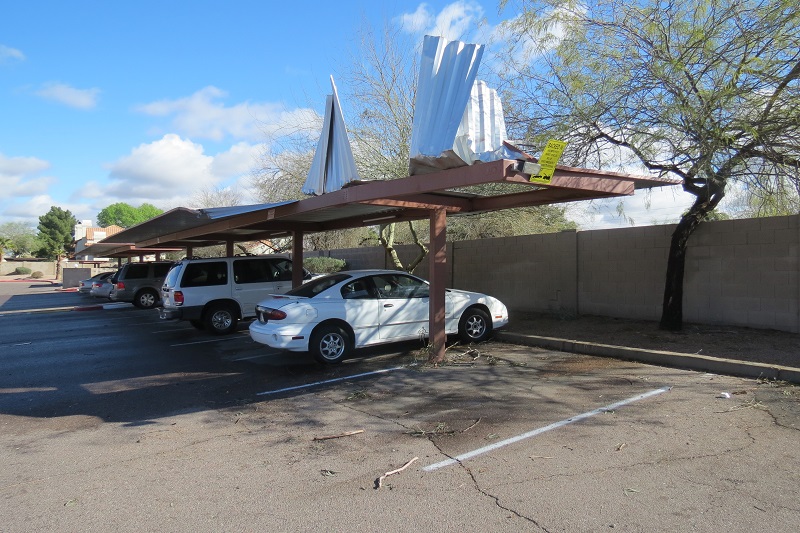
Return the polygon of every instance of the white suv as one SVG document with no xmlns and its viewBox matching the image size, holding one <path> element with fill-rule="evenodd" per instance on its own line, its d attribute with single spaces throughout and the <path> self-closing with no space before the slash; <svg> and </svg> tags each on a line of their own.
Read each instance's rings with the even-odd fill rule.
<svg viewBox="0 0 800 533">
<path fill-rule="evenodd" d="M 221 258 L 187 259 L 175 263 L 164 281 L 161 293 L 163 305 L 159 312 L 160 318 L 165 320 L 178 319 L 187 320 L 198 329 L 204 329 L 215 334 L 227 334 L 235 331 L 239 320 L 254 317 L 256 304 L 270 294 L 283 294 L 292 288 L 292 261 L 285 256 L 242 256 Z M 304 270 L 304 279 L 311 279 L 311 274 Z"/>
</svg>

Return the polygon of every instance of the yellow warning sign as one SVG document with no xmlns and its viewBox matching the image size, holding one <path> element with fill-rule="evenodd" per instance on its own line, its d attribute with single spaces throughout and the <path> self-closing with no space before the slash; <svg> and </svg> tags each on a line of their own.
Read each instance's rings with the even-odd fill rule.
<svg viewBox="0 0 800 533">
<path fill-rule="evenodd" d="M 567 144 L 565 141 L 550 139 L 545 147 L 539 160 L 540 170 L 538 174 L 529 178 L 529 182 L 549 184 L 554 173 L 557 164 Z"/>
</svg>

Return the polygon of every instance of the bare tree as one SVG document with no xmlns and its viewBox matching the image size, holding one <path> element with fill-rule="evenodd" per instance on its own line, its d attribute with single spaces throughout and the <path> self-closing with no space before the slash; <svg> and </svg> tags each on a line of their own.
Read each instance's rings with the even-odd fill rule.
<svg viewBox="0 0 800 533">
<path fill-rule="evenodd" d="M 719 204 L 729 183 L 740 182 L 763 187 L 785 177 L 796 181 L 800 143 L 800 10 L 784 0 L 684 0 L 629 2 L 622 0 L 602 0 L 589 3 L 566 0 L 521 0 L 522 15 L 507 27 L 516 44 L 509 49 L 505 81 L 514 117 L 511 126 L 539 146 L 552 135 L 569 142 L 567 162 L 589 166 L 607 165 L 610 160 L 637 162 L 656 174 L 680 176 L 685 190 L 696 197 L 692 206 L 683 214 L 672 236 L 660 326 L 673 331 L 682 328 L 682 304 L 685 257 L 688 238 Z"/>
<path fill-rule="evenodd" d="M 192 198 L 192 203 L 199 207 L 211 208 L 212 207 L 224 207 L 242 205 L 242 195 L 237 189 L 229 187 L 209 187 L 199 190 Z"/>
</svg>

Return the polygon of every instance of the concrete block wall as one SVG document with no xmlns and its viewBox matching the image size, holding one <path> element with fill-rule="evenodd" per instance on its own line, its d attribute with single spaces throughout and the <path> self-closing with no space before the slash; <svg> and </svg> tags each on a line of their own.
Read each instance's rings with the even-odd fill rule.
<svg viewBox="0 0 800 533">
<path fill-rule="evenodd" d="M 542 311 L 572 315 L 577 313 L 577 233 L 572 231 L 558 233 L 454 242 L 452 255 L 453 287 L 490 294 L 500 299 L 511 309 L 526 311 Z"/>
<path fill-rule="evenodd" d="M 660 320 L 669 247 L 674 225 L 655 226 L 509 237 L 449 243 L 447 255 L 449 287 L 491 294 L 504 301 L 511 311 L 533 311 L 554 313 L 595 315 L 652 320 Z M 800 333 L 800 214 L 795 216 L 709 222 L 702 224 L 689 240 L 684 283 L 684 321 L 691 323 L 733 325 Z M 329 255 L 347 260 L 350 268 L 389 268 L 382 247 L 330 250 Z M 416 255 L 415 246 L 397 247 L 401 258 L 406 262 Z M 414 272 L 422 277 L 428 277 L 428 258 Z"/>
<path fill-rule="evenodd" d="M 578 232 L 578 313 L 583 314 L 652 320 L 660 319 L 670 239 L 674 226 L 649 226 L 641 227 Z"/>
<path fill-rule="evenodd" d="M 691 322 L 732 325 L 800 332 L 800 283 L 797 276 L 800 271 L 800 216 L 794 216 L 710 222 L 701 225 L 692 237 L 687 253 L 684 291 L 684 320 Z"/>
</svg>

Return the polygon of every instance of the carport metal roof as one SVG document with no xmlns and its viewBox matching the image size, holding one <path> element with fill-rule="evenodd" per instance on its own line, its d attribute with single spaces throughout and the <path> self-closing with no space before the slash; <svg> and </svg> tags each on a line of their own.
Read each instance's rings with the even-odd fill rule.
<svg viewBox="0 0 800 533">
<path fill-rule="evenodd" d="M 679 184 L 681 180 L 658 178 L 559 166 L 548 184 L 531 183 L 528 176 L 520 171 L 523 161 L 501 160 L 393 180 L 364 182 L 323 195 L 285 203 L 196 210 L 178 208 L 102 240 L 100 245 L 135 243 L 135 248 L 196 247 L 225 242 L 230 255 L 234 241 L 248 241 L 293 235 L 293 261 L 302 265 L 302 235 L 308 233 L 428 218 L 430 226 L 429 278 L 430 284 L 429 340 L 434 361 L 442 361 L 445 351 L 446 215 L 463 215 L 519 207 L 542 205 L 581 200 L 632 195 L 635 189 Z M 293 270 L 293 286 L 301 283 L 302 269 Z M 92 246 L 83 252 L 95 254 Z"/>
<path fill-rule="evenodd" d="M 135 243 L 136 249 L 151 248 L 199 247 L 230 242 L 240 242 L 286 236 L 295 231 L 308 233 L 427 218 L 432 210 L 442 208 L 449 215 L 464 215 L 510 208 L 630 195 L 637 189 L 680 184 L 679 180 L 559 166 L 549 184 L 531 183 L 526 175 L 518 171 L 519 161 L 501 160 L 394 180 L 362 182 L 341 190 L 297 201 L 223 208 L 201 209 L 177 208 L 105 239 L 83 251 L 100 257 L 99 249 L 116 244 Z M 492 194 L 475 192 L 475 186 L 493 184 Z"/>
</svg>

